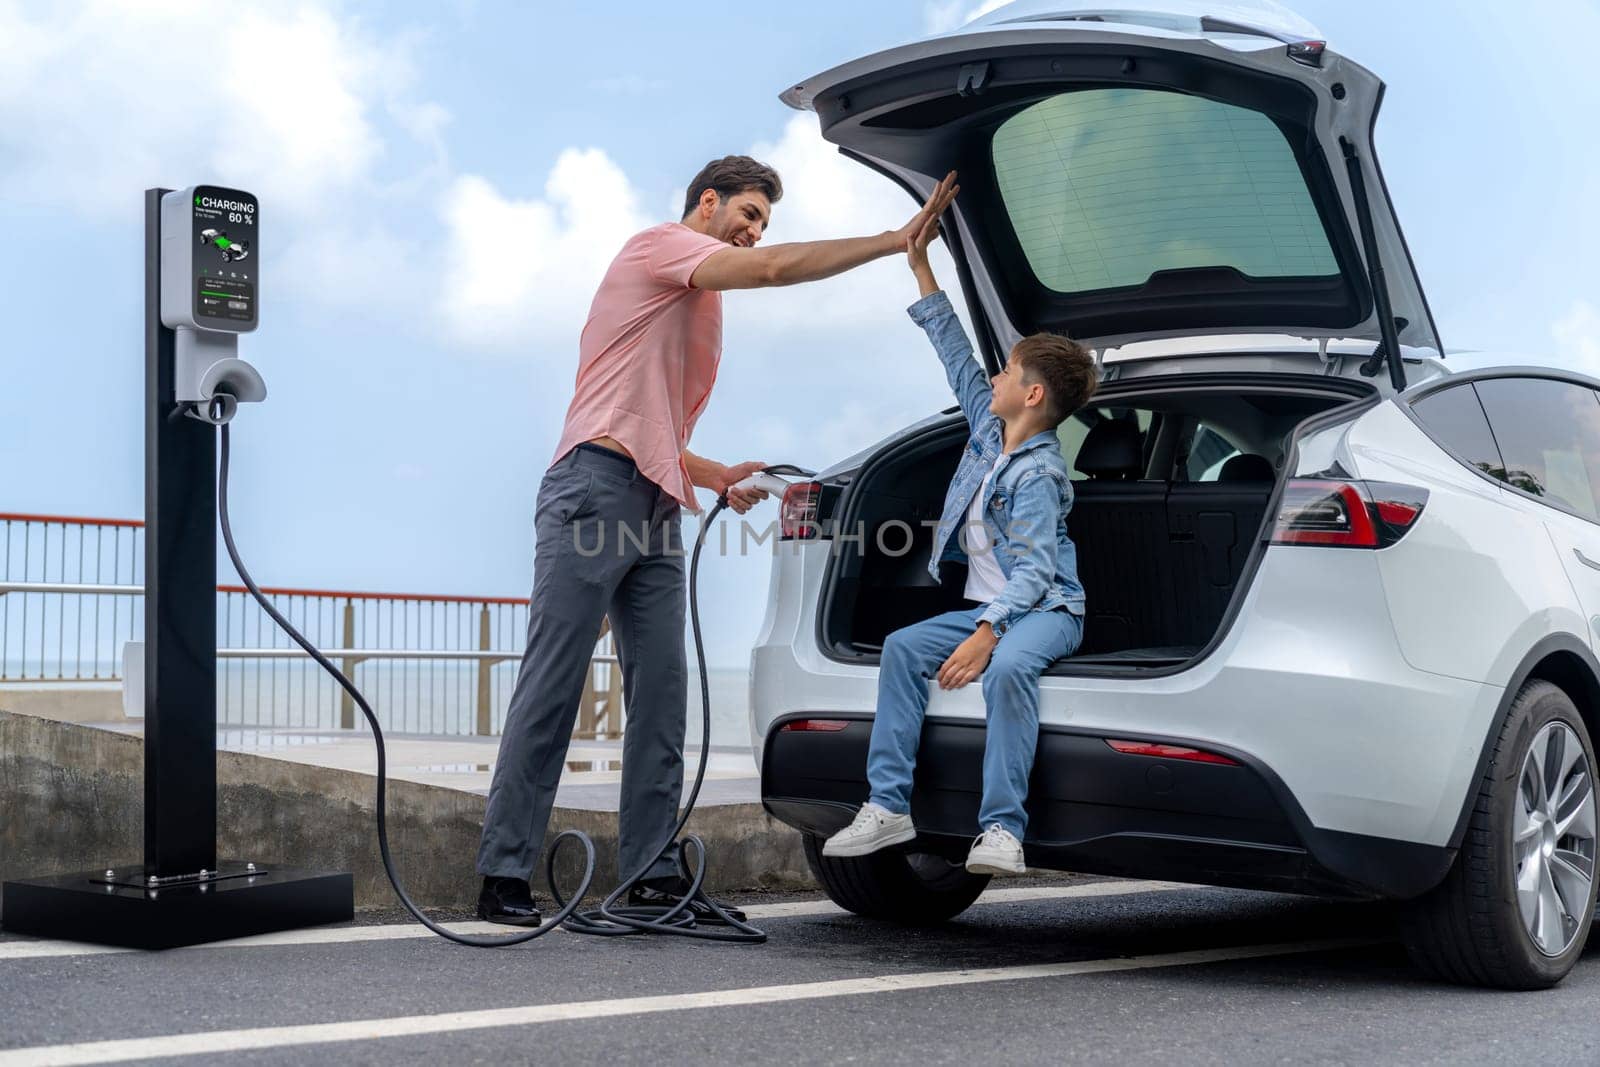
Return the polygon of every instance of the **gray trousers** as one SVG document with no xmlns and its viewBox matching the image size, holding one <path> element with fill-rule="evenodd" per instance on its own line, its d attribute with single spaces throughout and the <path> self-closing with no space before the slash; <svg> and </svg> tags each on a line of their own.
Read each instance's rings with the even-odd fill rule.
<svg viewBox="0 0 1600 1067">
<path fill-rule="evenodd" d="M 619 814 L 619 864 L 622 878 L 634 873 L 659 848 L 675 825 L 682 786 L 687 700 L 684 636 L 686 589 L 679 502 L 638 472 L 630 458 L 593 446 L 579 446 L 547 470 L 537 496 L 535 572 L 526 649 L 510 701 L 490 790 L 477 864 L 479 874 L 529 879 L 539 858 L 602 616 L 609 616 L 619 655 L 627 710 Z M 679 873 L 672 854 L 651 866 L 650 877 Z"/>
</svg>

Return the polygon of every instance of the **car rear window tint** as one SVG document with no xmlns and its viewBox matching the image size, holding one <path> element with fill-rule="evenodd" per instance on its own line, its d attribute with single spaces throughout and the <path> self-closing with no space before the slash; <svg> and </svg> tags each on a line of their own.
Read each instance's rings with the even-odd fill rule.
<svg viewBox="0 0 1600 1067">
<path fill-rule="evenodd" d="M 1230 459 L 1241 454 L 1241 450 L 1232 443 L 1219 431 L 1201 421 L 1197 426 L 1189 444 L 1187 456 L 1184 461 L 1184 474 L 1188 482 L 1197 483 L 1216 482 L 1220 480 L 1222 468 Z"/>
<path fill-rule="evenodd" d="M 1498 378 L 1476 382 L 1476 388 L 1504 462 L 1503 479 L 1514 486 L 1586 518 L 1600 520 L 1596 505 L 1600 497 L 1600 401 L 1593 390 L 1573 383 L 1537 378 Z"/>
<path fill-rule="evenodd" d="M 1090 431 L 1097 424 L 1112 419 L 1134 418 L 1142 438 L 1147 437 L 1155 415 L 1150 409 L 1091 407 L 1079 409 L 1056 427 L 1063 457 L 1066 462 L 1071 480 L 1086 480 L 1088 475 L 1076 469 L 1075 462 Z"/>
<path fill-rule="evenodd" d="M 1435 440 L 1484 473 L 1504 480 L 1505 469 L 1487 419 L 1471 384 L 1463 384 L 1438 391 L 1412 404 L 1412 409 Z"/>
<path fill-rule="evenodd" d="M 1258 112 L 1178 93 L 1138 89 L 1090 89 L 1059 94 L 1020 111 L 996 129 L 992 143 L 992 157 L 1003 202 L 1031 270 L 1045 287 L 1064 293 L 1142 285 L 1156 272 L 1200 267 L 1233 268 L 1252 278 L 1327 277 L 1338 273 L 1337 261 L 1291 148 L 1276 124 Z"/>
</svg>

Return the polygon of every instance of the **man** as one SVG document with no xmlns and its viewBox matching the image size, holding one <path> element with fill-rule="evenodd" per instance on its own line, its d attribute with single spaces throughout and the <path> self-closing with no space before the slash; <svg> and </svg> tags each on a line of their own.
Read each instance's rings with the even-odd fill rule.
<svg viewBox="0 0 1600 1067">
<path fill-rule="evenodd" d="M 751 460 L 730 467 L 687 451 L 689 438 L 715 381 L 721 346 L 721 291 L 789 285 L 826 278 L 899 251 L 950 203 L 955 176 L 946 177 L 906 226 L 874 236 L 758 247 L 783 188 L 776 172 L 749 157 L 729 156 L 709 163 L 689 184 L 682 221 L 649 228 L 626 242 L 600 284 L 582 334 L 575 390 L 559 445 L 539 489 L 535 514 L 536 562 L 527 645 L 510 702 L 489 797 L 477 866 L 484 879 L 477 910 L 482 919 L 512 925 L 536 925 L 542 920 L 527 884 L 541 849 L 600 621 L 608 615 L 616 638 L 628 709 L 619 812 L 619 869 L 628 877 L 652 859 L 675 825 L 682 783 L 687 687 L 684 635 L 686 587 L 680 528 L 681 507 L 699 512 L 694 486 L 726 494 L 735 513 L 742 514 L 767 494 L 730 487 L 765 465 Z M 685 894 L 688 882 L 671 853 L 656 858 L 629 903 L 654 905 Z M 693 907 L 697 921 L 718 921 L 702 901 Z"/>
</svg>

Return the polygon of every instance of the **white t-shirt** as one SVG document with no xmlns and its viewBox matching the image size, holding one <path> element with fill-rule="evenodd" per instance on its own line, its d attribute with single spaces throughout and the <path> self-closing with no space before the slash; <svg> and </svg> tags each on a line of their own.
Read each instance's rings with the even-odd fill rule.
<svg viewBox="0 0 1600 1067">
<path fill-rule="evenodd" d="M 1006 457 L 1003 452 L 974 495 L 967 511 L 963 535 L 969 558 L 969 568 L 964 594 L 967 599 L 987 604 L 996 599 L 1004 588 L 1006 578 L 997 561 L 993 546 L 983 521 L 983 506 L 996 472 Z"/>
</svg>

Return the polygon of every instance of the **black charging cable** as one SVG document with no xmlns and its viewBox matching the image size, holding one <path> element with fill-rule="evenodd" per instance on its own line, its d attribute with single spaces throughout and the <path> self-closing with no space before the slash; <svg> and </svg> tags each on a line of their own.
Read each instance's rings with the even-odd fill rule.
<svg viewBox="0 0 1600 1067">
<path fill-rule="evenodd" d="M 596 859 L 593 841 L 579 830 L 565 830 L 559 834 L 550 851 L 545 872 L 553 894 L 555 889 L 555 848 L 568 839 L 579 841 L 585 854 L 584 871 L 574 897 L 551 918 L 533 929 L 512 936 L 478 937 L 457 933 L 429 919 L 407 894 L 395 867 L 388 838 L 386 803 L 387 789 L 386 750 L 382 730 L 374 711 L 356 685 L 284 617 L 258 587 L 241 558 L 232 536 L 228 500 L 230 453 L 230 426 L 225 422 L 220 425 L 220 467 L 218 481 L 218 512 L 226 550 L 237 572 L 254 599 L 282 630 L 326 671 L 360 708 L 373 732 L 377 756 L 376 821 L 379 849 L 385 872 L 402 906 L 419 922 L 438 935 L 456 943 L 476 947 L 503 947 L 527 942 L 547 934 L 567 920 L 588 891 L 595 872 Z"/>
<path fill-rule="evenodd" d="M 711 728 L 709 688 L 697 602 L 697 576 L 700 557 L 708 531 L 728 502 L 724 492 L 701 524 L 691 559 L 689 579 L 689 606 L 702 698 L 701 752 L 694 781 L 677 823 L 664 845 L 618 885 L 597 908 L 579 911 L 565 922 L 575 932 L 599 936 L 622 936 L 640 933 L 657 933 L 736 943 L 757 944 L 767 941 L 765 932 L 730 914 L 702 891 L 706 870 L 706 848 L 700 836 L 693 834 L 680 838 L 696 805 L 708 764 Z M 669 904 L 623 904 L 623 899 L 657 861 L 675 850 L 679 868 L 690 881 L 684 896 Z M 697 924 L 690 908 L 695 901 L 717 916 L 720 926 Z M 552 882 L 551 891 L 558 906 L 570 906 Z M 563 843 L 558 840 L 551 848 L 551 861 Z"/>
<path fill-rule="evenodd" d="M 373 709 L 353 682 L 278 611 L 253 580 L 238 551 L 232 535 L 228 504 L 230 449 L 229 424 L 221 421 L 218 510 L 225 546 L 238 575 L 259 605 L 359 706 L 373 732 L 377 755 L 376 823 L 380 855 L 388 879 L 403 907 L 429 930 L 453 942 L 474 947 L 502 947 L 529 942 L 562 925 L 577 933 L 604 936 L 656 933 L 735 943 L 758 944 L 766 941 L 766 933 L 731 914 L 702 892 L 706 873 L 706 848 L 697 834 L 681 837 L 698 799 L 708 764 L 711 728 L 709 689 L 698 609 L 697 578 L 701 552 L 712 523 L 729 504 L 724 492 L 699 528 L 689 573 L 689 607 L 702 695 L 701 751 L 694 783 L 674 830 L 643 866 L 620 883 L 595 909 L 578 910 L 589 891 L 597 861 L 593 841 L 580 830 L 564 830 L 553 840 L 546 857 L 546 881 L 559 911 L 539 926 L 520 934 L 497 937 L 477 937 L 459 934 L 429 919 L 407 894 L 395 868 L 387 834 L 386 796 L 387 792 L 386 751 L 382 730 Z M 656 861 L 674 851 L 689 884 L 685 894 L 670 904 L 623 904 L 623 898 L 643 879 Z M 561 894 L 555 872 L 558 851 L 569 841 L 577 841 L 584 851 L 583 874 L 570 899 Z M 722 927 L 697 924 L 690 908 L 697 902 L 719 918 Z M 767 469 L 772 473 L 811 474 L 799 468 L 782 466 Z"/>
<path fill-rule="evenodd" d="M 698 607 L 698 566 L 706 537 L 719 514 L 730 505 L 724 491 L 700 525 L 689 569 L 689 609 L 702 697 L 702 732 L 701 755 L 693 784 L 678 822 L 664 844 L 596 907 L 576 913 L 565 925 L 576 932 L 600 936 L 623 936 L 638 933 L 658 933 L 735 943 L 756 944 L 765 942 L 767 934 L 752 925 L 734 917 L 704 893 L 702 887 L 706 872 L 706 848 L 698 834 L 681 837 L 698 799 L 707 768 L 711 730 L 709 686 Z M 680 871 L 687 872 L 689 884 L 684 896 L 669 904 L 652 905 L 624 904 L 622 899 L 641 881 L 657 860 L 675 850 Z M 689 908 L 696 901 L 718 918 L 720 926 L 697 924 Z M 789 464 L 764 468 L 764 473 L 808 477 L 815 473 Z M 557 905 L 567 904 L 552 884 Z M 562 845 L 559 841 L 551 848 L 553 853 Z"/>
</svg>

